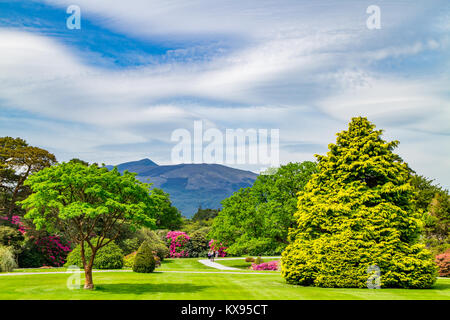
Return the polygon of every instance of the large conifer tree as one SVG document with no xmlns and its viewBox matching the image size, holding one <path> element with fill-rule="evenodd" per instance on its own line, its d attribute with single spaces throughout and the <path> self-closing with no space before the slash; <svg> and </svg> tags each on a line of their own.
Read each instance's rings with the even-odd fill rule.
<svg viewBox="0 0 450 320">
<path fill-rule="evenodd" d="M 364 117 L 352 118 L 348 130 L 337 134 L 336 144 L 329 144 L 329 151 L 326 156 L 318 156 L 318 173 L 314 175 L 300 194 L 296 216 L 298 227 L 290 231 L 290 243 L 282 255 L 282 275 L 288 283 L 329 287 L 365 287 L 370 276 L 370 266 L 377 266 L 380 270 L 381 287 L 424 288 L 430 287 L 436 280 L 436 268 L 430 253 L 419 241 L 422 225 L 419 215 L 415 212 L 413 202 L 414 190 L 409 182 L 411 176 L 409 166 L 392 150 L 398 145 L 398 141 L 386 142 L 381 138 L 382 130 L 375 130 L 375 126 Z"/>
</svg>

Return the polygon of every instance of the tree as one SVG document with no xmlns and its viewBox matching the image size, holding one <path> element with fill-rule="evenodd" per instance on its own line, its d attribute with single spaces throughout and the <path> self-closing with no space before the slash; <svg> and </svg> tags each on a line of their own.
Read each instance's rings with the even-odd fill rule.
<svg viewBox="0 0 450 320">
<path fill-rule="evenodd" d="M 422 222 L 414 204 L 415 191 L 410 183 L 411 171 L 408 165 L 392 151 L 398 145 L 398 141 L 386 142 L 381 138 L 382 130 L 375 130 L 375 126 L 364 117 L 352 118 L 348 130 L 337 134 L 336 144 L 329 144 L 329 151 L 326 156 L 316 155 L 318 162 L 318 171 L 310 180 L 298 198 L 297 225 L 289 234 L 290 243 L 282 254 L 282 275 L 290 284 L 311 285 L 326 287 L 365 287 L 374 270 L 381 269 L 381 287 L 424 288 L 430 287 L 436 281 L 436 267 L 429 251 L 419 242 Z"/>
<path fill-rule="evenodd" d="M 431 180 L 419 175 L 413 175 L 411 183 L 416 190 L 415 204 L 418 211 L 422 212 L 425 223 L 425 233 L 424 242 L 429 249 L 435 254 L 443 253 L 450 248 L 450 197 L 448 191 L 443 189 L 438 185 L 433 184 L 433 180 Z"/>
<path fill-rule="evenodd" d="M 182 224 L 182 218 L 181 214 L 177 208 L 172 205 L 169 194 L 164 192 L 163 190 L 158 188 L 154 188 L 151 192 L 153 197 L 159 199 L 158 205 L 158 209 L 156 215 L 156 225 L 158 229 L 167 229 L 174 230 L 179 228 Z"/>
<path fill-rule="evenodd" d="M 95 164 L 88 166 L 72 162 L 59 164 L 35 173 L 29 177 L 26 183 L 32 190 L 32 194 L 21 203 L 27 210 L 26 218 L 32 219 L 38 229 L 45 228 L 50 232 L 62 232 L 74 242 L 80 245 L 81 256 L 85 273 L 85 289 L 93 289 L 92 269 L 94 260 L 98 250 L 117 238 L 120 234 L 122 225 L 126 224 L 135 229 L 140 226 L 154 227 L 158 201 L 149 195 L 149 185 L 138 181 L 133 173 L 125 172 L 122 176 L 116 168 L 110 171 L 106 168 L 100 168 Z M 85 247 L 87 243 L 92 254 L 87 260 Z"/>
<path fill-rule="evenodd" d="M 193 221 L 206 220 L 210 220 L 215 218 L 218 214 L 220 210 L 221 209 L 210 209 L 208 208 L 204 209 L 200 206 L 195 214 L 193 215 L 192 220 Z"/>
<path fill-rule="evenodd" d="M 302 163 L 290 163 L 281 167 L 272 174 L 263 174 L 258 177 L 252 187 L 239 190 L 230 197 L 222 202 L 223 208 L 214 220 L 210 237 L 219 240 L 228 247 L 227 253 L 235 255 L 243 255 L 247 254 L 256 255 L 268 254 L 269 255 L 281 253 L 287 245 L 288 229 L 295 225 L 294 214 L 296 210 L 297 193 L 302 190 L 311 176 L 316 170 L 316 165 L 312 162 L 307 161 Z"/>
<path fill-rule="evenodd" d="M 52 165 L 57 162 L 55 156 L 47 151 L 36 147 L 29 146 L 26 141 L 20 138 L 4 137 L 0 137 L 0 180 L 2 208 L 10 222 L 14 213 L 19 208 L 15 205 L 18 200 L 23 199 L 29 194 L 29 189 L 24 186 L 25 181 L 29 175 Z"/>
</svg>

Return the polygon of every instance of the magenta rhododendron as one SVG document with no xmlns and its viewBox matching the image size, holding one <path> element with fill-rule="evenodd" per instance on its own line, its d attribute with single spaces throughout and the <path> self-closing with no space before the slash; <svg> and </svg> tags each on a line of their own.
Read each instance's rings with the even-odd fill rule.
<svg viewBox="0 0 450 320">
<path fill-rule="evenodd" d="M 64 243 L 63 242 L 60 237 L 56 236 L 49 236 L 38 239 L 35 243 L 39 251 L 44 255 L 45 259 L 45 265 L 51 266 L 58 267 L 62 266 L 65 262 L 68 254 L 71 250 L 70 246 L 70 242 Z"/>
<path fill-rule="evenodd" d="M 179 231 L 171 231 L 167 233 L 166 237 L 169 241 L 170 258 L 171 257 L 176 258 L 187 257 L 189 256 L 189 252 L 187 251 L 186 246 L 190 239 L 190 238 L 185 232 Z"/>
<path fill-rule="evenodd" d="M 252 269 L 255 270 L 278 270 L 279 268 L 279 262 L 277 261 L 272 261 L 268 262 L 259 264 L 252 264 Z"/>
<path fill-rule="evenodd" d="M 22 234 L 26 234 L 26 229 L 27 229 L 21 221 L 19 216 L 12 216 L 12 218 L 11 223 L 18 226 L 18 231 L 22 233 Z M 5 220 L 8 221 L 8 217 L 0 217 L 1 220 Z"/>
<path fill-rule="evenodd" d="M 221 242 L 217 241 L 218 240 L 211 239 L 209 242 L 210 249 L 214 251 L 218 251 L 218 256 L 221 257 L 225 257 L 226 255 L 226 251 L 227 247 L 223 246 Z"/>
</svg>

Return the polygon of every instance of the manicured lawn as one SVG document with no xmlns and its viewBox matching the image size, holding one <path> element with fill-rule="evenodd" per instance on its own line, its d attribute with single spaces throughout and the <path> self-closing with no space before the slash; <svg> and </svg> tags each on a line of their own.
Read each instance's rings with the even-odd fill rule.
<svg viewBox="0 0 450 320">
<path fill-rule="evenodd" d="M 237 260 L 233 259 L 226 259 L 224 260 L 216 259 L 215 262 L 230 267 L 232 267 L 244 270 L 248 270 L 249 268 L 252 264 L 251 262 L 245 262 L 245 256 Z M 275 260 L 279 261 L 279 258 L 263 258 L 263 262 L 275 261 Z"/>
<path fill-rule="evenodd" d="M 438 279 L 434 288 L 421 290 L 391 289 L 370 290 L 366 289 L 334 289 L 296 286 L 286 284 L 278 272 L 241 272 L 244 274 L 236 274 L 232 272 L 220 272 L 198 263 L 197 259 L 167 259 L 156 272 L 149 274 L 139 274 L 131 272 L 94 272 L 95 291 L 87 291 L 82 289 L 70 290 L 65 285 L 70 274 L 57 274 L 41 269 L 42 274 L 32 275 L 12 275 L 0 276 L 0 299 L 111 299 L 191 299 L 195 300 L 234 299 L 252 300 L 263 299 L 395 299 L 450 299 L 450 279 Z M 228 260 L 226 263 L 239 262 L 242 260 Z M 53 271 L 63 271 L 55 269 L 49 269 Z"/>
</svg>

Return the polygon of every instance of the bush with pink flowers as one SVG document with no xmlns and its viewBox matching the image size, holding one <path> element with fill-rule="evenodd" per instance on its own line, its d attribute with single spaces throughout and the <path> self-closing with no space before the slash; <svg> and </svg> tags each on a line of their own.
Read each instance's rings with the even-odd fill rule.
<svg viewBox="0 0 450 320">
<path fill-rule="evenodd" d="M 217 240 L 211 239 L 209 242 L 209 246 L 211 250 L 216 251 L 218 251 L 218 256 L 221 257 L 225 257 L 226 255 L 226 251 L 227 247 L 223 246 L 223 244 Z"/>
<path fill-rule="evenodd" d="M 186 247 L 190 239 L 190 238 L 185 232 L 179 231 L 171 231 L 167 233 L 166 238 L 168 240 L 169 244 L 170 257 L 175 258 L 188 257 L 189 253 Z"/>
<path fill-rule="evenodd" d="M 12 216 L 11 223 L 12 224 L 17 226 L 19 232 L 23 233 L 21 234 L 26 234 L 26 230 L 29 229 L 21 222 L 21 218 L 18 216 Z M 9 221 L 8 217 L 4 216 L 2 216 L 1 218 L 0 216 L 0 220 Z"/>
<path fill-rule="evenodd" d="M 279 261 L 269 261 L 271 262 L 260 263 L 262 264 L 257 264 L 253 263 L 251 268 L 254 270 L 272 270 L 274 271 L 279 270 Z"/>
</svg>

